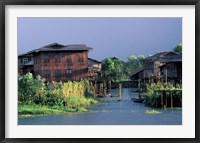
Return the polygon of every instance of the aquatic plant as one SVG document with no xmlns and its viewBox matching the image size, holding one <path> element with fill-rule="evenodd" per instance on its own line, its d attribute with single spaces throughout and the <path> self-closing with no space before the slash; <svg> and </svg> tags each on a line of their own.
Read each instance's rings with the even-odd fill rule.
<svg viewBox="0 0 200 143">
<path fill-rule="evenodd" d="M 147 114 L 158 114 L 163 113 L 155 110 L 148 110 L 144 113 Z"/>
<path fill-rule="evenodd" d="M 178 106 L 179 99 L 182 94 L 181 87 L 180 83 L 179 85 L 178 83 L 175 87 L 172 83 L 168 82 L 169 83 L 163 83 L 160 82 L 156 83 L 146 84 L 146 92 L 143 93 L 143 94 L 145 97 L 145 104 L 152 107 L 161 107 L 161 92 L 157 92 L 159 91 L 168 91 L 168 92 L 165 92 L 164 92 L 165 98 L 165 100 L 169 100 L 169 99 L 172 93 L 173 95 L 174 105 L 177 105 Z M 169 92 L 170 91 L 172 91 L 173 92 Z"/>
</svg>

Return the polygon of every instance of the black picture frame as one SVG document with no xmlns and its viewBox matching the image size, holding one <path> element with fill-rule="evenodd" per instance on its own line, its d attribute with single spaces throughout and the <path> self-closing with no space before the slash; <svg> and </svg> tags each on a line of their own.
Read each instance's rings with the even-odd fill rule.
<svg viewBox="0 0 200 143">
<path fill-rule="evenodd" d="M 56 142 L 67 142 L 71 143 L 84 142 L 91 143 L 95 142 L 98 143 L 103 142 L 108 143 L 113 142 L 117 143 L 121 142 L 130 143 L 144 143 L 146 142 L 151 143 L 162 142 L 167 143 L 171 142 L 176 143 L 195 143 L 200 142 L 200 126 L 199 122 L 200 118 L 200 106 L 199 89 L 200 91 L 199 84 L 200 78 L 199 76 L 200 66 L 198 65 L 200 60 L 200 4 L 200 0 L 1 0 L 0 7 L 1 11 L 0 22 L 1 27 L 0 30 L 0 44 L 1 42 L 0 51 L 0 94 L 0 140 L 2 143 L 13 142 L 35 142 L 42 143 L 49 142 L 47 143 Z M 5 54 L 5 9 L 6 5 L 195 5 L 195 69 L 195 98 L 195 138 L 191 139 L 187 138 L 133 138 L 124 138 L 126 139 L 118 138 L 101 138 L 97 139 L 81 138 L 77 139 L 71 138 L 65 139 L 39 138 L 33 138 L 25 139 L 21 138 L 19 139 L 9 138 L 5 138 L 5 87 Z"/>
</svg>

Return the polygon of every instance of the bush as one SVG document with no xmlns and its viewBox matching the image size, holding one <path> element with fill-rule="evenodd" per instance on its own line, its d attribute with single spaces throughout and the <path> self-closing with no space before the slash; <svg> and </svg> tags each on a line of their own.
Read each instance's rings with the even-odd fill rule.
<svg viewBox="0 0 200 143">
<path fill-rule="evenodd" d="M 32 74 L 28 72 L 28 74 L 21 76 L 19 76 L 18 81 L 18 103 L 21 104 L 36 104 L 50 106 L 66 106 L 72 108 L 73 108 L 92 105 L 93 104 L 98 104 L 96 103 L 98 102 L 93 99 L 90 98 L 95 96 L 92 92 L 93 87 L 89 86 L 89 82 L 85 80 L 79 81 L 81 82 L 74 81 L 70 81 L 62 83 L 63 82 L 59 82 L 45 83 L 46 80 L 40 76 L 38 76 L 34 79 Z M 86 97 L 91 97 L 88 99 L 84 98 Z"/>
</svg>

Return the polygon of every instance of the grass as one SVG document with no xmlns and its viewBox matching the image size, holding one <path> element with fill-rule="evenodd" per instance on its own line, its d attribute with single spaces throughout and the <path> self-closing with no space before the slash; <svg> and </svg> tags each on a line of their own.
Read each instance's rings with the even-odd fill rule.
<svg viewBox="0 0 200 143">
<path fill-rule="evenodd" d="M 160 114 L 161 112 L 154 110 L 148 110 L 144 113 L 147 114 Z"/>
<path fill-rule="evenodd" d="M 33 104 L 29 105 L 24 105 L 20 104 L 19 106 L 18 104 L 18 116 L 21 118 L 32 117 L 37 116 L 54 115 L 59 115 L 71 113 L 89 113 L 92 111 L 85 109 L 87 108 L 82 107 L 72 108 L 57 106 L 51 106 L 37 105 Z"/>
</svg>

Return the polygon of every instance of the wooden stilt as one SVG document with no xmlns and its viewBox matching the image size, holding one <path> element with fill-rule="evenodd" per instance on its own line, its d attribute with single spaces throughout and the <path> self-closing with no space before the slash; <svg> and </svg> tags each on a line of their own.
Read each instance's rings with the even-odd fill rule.
<svg viewBox="0 0 200 143">
<path fill-rule="evenodd" d="M 171 92 L 171 109 L 173 109 L 173 102 L 172 91 Z"/>
<path fill-rule="evenodd" d="M 165 108 L 166 110 L 167 106 L 167 92 L 165 92 L 166 96 L 166 98 L 165 105 L 166 103 Z"/>
<path fill-rule="evenodd" d="M 121 100 L 121 91 L 122 85 L 123 84 L 119 83 L 119 89 L 118 96 Z"/>
<path fill-rule="evenodd" d="M 103 83 L 100 83 L 100 93 L 102 96 L 103 90 Z"/>
<path fill-rule="evenodd" d="M 182 94 L 180 94 L 180 107 L 182 107 Z"/>
<path fill-rule="evenodd" d="M 106 95 L 107 94 L 106 87 L 106 81 L 104 81 L 103 84 L 103 94 Z"/>
<path fill-rule="evenodd" d="M 96 97 L 97 92 L 96 91 L 96 81 L 94 84 L 94 94 Z"/>
<path fill-rule="evenodd" d="M 163 110 L 163 92 L 161 92 L 161 104 Z"/>
</svg>

